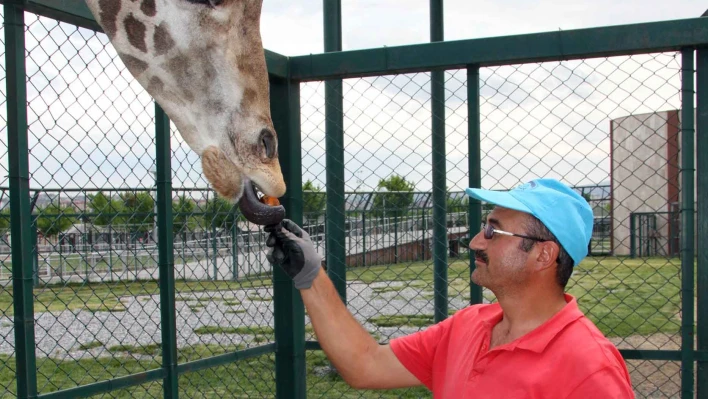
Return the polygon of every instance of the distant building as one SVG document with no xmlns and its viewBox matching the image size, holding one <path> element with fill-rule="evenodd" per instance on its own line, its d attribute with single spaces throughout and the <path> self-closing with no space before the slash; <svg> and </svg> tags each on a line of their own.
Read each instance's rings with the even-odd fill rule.
<svg viewBox="0 0 708 399">
<path fill-rule="evenodd" d="M 681 185 L 680 171 L 681 167 L 680 144 L 681 138 L 679 109 L 659 112 L 634 115 L 611 120 L 611 178 L 612 204 L 611 208 L 612 222 L 612 250 L 615 255 L 629 255 L 633 253 L 638 256 L 677 256 L 679 249 L 679 205 Z"/>
</svg>

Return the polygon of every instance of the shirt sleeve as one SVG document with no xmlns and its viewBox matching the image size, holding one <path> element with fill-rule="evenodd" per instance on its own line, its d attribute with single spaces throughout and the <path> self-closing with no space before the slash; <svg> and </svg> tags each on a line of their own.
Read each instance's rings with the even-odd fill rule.
<svg viewBox="0 0 708 399">
<path fill-rule="evenodd" d="M 409 371 L 423 384 L 432 391 L 433 378 L 433 365 L 437 351 L 442 347 L 446 347 L 454 317 L 454 315 L 439 323 L 433 325 L 424 330 L 402 337 L 394 339 L 390 343 L 390 347 L 398 359 L 408 371 Z"/>
<path fill-rule="evenodd" d="M 594 397 L 600 398 L 615 399 L 636 398 L 630 382 L 622 371 L 614 367 L 606 367 L 589 376 L 574 389 L 566 399 L 580 399 Z"/>
</svg>

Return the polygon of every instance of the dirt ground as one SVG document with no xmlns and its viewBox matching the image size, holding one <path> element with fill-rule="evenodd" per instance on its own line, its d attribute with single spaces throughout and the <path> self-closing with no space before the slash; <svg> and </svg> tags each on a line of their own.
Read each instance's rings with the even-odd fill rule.
<svg viewBox="0 0 708 399">
<path fill-rule="evenodd" d="M 640 360 L 627 360 L 627 367 L 638 398 L 680 398 L 681 390 L 680 362 L 672 361 Z M 681 338 L 679 334 L 656 334 L 649 336 L 633 336 L 621 338 L 609 338 L 619 349 L 671 350 L 680 350 Z"/>
</svg>

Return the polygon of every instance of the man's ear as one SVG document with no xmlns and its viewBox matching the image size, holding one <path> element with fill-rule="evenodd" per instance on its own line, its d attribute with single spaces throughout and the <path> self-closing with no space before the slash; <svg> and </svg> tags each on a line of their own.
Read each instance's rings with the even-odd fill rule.
<svg viewBox="0 0 708 399">
<path fill-rule="evenodd" d="M 546 241 L 544 242 L 539 242 L 537 245 L 538 250 L 537 259 L 537 266 L 538 270 L 543 270 L 553 266 L 557 263 L 558 258 L 560 249 L 558 245 L 554 242 L 550 241 Z"/>
</svg>

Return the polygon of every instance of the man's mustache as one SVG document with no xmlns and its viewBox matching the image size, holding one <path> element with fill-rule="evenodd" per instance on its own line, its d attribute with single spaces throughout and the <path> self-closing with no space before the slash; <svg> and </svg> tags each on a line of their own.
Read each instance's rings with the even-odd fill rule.
<svg viewBox="0 0 708 399">
<path fill-rule="evenodd" d="M 487 254 L 484 251 L 480 250 L 475 250 L 475 257 L 482 260 L 485 263 L 489 263 Z"/>
</svg>

